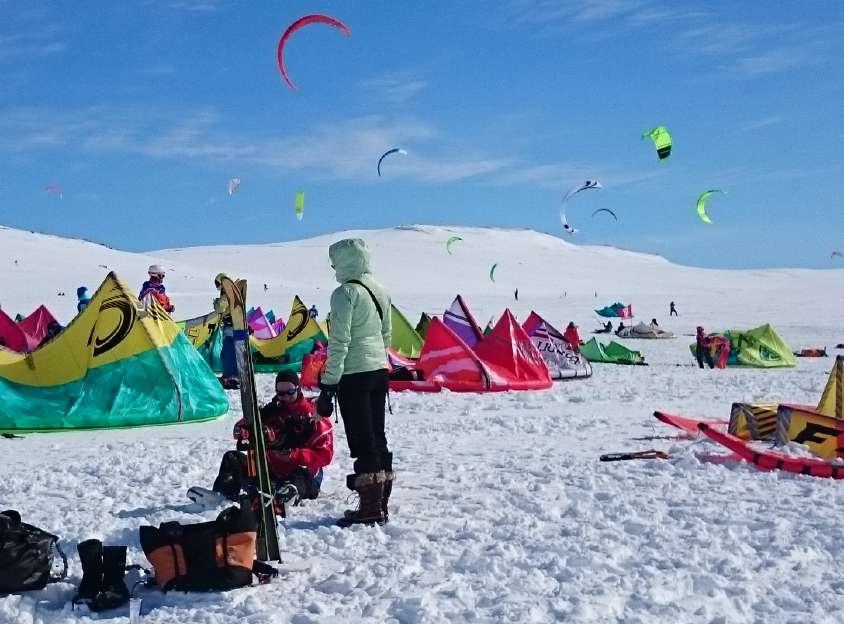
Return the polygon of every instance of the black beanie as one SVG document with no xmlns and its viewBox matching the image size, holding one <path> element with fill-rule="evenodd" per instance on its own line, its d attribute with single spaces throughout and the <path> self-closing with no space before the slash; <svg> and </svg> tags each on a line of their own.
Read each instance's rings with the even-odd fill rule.
<svg viewBox="0 0 844 624">
<path fill-rule="evenodd" d="M 297 374 L 292 370 L 283 370 L 278 373 L 275 380 L 275 383 L 284 382 L 290 383 L 296 386 L 299 386 L 299 378 Z"/>
</svg>

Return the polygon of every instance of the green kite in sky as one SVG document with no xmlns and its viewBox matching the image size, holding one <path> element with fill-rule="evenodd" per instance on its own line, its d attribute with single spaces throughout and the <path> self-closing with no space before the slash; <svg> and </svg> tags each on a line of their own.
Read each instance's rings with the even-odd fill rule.
<svg viewBox="0 0 844 624">
<path fill-rule="evenodd" d="M 672 147 L 672 137 L 668 130 L 665 126 L 659 126 L 642 134 L 642 139 L 649 138 L 652 140 L 656 149 L 659 160 L 665 160 L 670 156 Z"/>
<path fill-rule="evenodd" d="M 725 192 L 718 189 L 711 189 L 713 190 L 708 190 L 701 194 L 697 201 L 697 212 L 700 218 L 704 223 L 711 224 L 712 222 L 706 211 L 706 203 L 709 196 L 715 193 L 727 194 Z"/>
</svg>

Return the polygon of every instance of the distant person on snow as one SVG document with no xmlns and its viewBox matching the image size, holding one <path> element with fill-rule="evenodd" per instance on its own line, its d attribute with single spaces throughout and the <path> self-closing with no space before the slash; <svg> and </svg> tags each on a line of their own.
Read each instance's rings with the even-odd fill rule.
<svg viewBox="0 0 844 624">
<path fill-rule="evenodd" d="M 567 326 L 563 336 L 566 341 L 571 345 L 574 351 L 579 352 L 579 346 L 581 342 L 576 325 L 572 322 L 569 322 Z"/>
<path fill-rule="evenodd" d="M 700 368 L 704 369 L 704 362 L 705 360 L 710 369 L 714 368 L 714 363 L 711 352 L 711 340 L 705 333 L 703 327 L 699 326 L 696 329 L 696 358 Z"/>
<path fill-rule="evenodd" d="M 323 474 L 323 468 L 329 465 L 333 457 L 333 430 L 330 418 L 316 417 L 314 399 L 304 397 L 300 387 L 298 375 L 292 371 L 281 371 L 276 377 L 274 397 L 268 404 L 259 408 L 267 445 L 267 458 L 273 482 L 275 499 L 279 505 L 290 502 L 295 506 L 302 499 L 315 499 L 319 495 Z M 255 480 L 248 476 L 246 456 L 242 451 L 250 448 L 253 433 L 247 420 L 243 418 L 234 425 L 233 434 L 237 442 L 238 450 L 229 451 L 224 454 L 218 475 L 212 489 L 235 502 L 242 490 L 253 495 L 257 493 Z"/>
<path fill-rule="evenodd" d="M 671 301 L 670 303 L 670 307 L 669 316 L 678 316 L 678 314 L 675 306 L 675 302 Z"/>
<path fill-rule="evenodd" d="M 318 311 L 315 305 L 312 305 L 308 312 L 309 318 L 316 319 L 318 316 Z"/>
<path fill-rule="evenodd" d="M 163 283 L 165 272 L 159 265 L 151 265 L 148 270 L 149 280 L 145 281 L 142 286 L 138 298 L 142 301 L 147 297 L 152 297 L 163 307 L 166 312 L 170 313 L 174 312 L 175 308 L 170 301 Z"/>
<path fill-rule="evenodd" d="M 91 300 L 87 287 L 81 285 L 77 290 L 77 296 L 78 300 L 77 305 L 77 312 L 80 312 L 86 308 L 89 304 Z"/>
<path fill-rule="evenodd" d="M 268 290 L 268 285 L 265 283 L 263 284 L 264 292 L 267 292 Z"/>
<path fill-rule="evenodd" d="M 514 292 L 514 296 L 516 301 L 518 301 L 518 288 L 516 288 Z"/>
<path fill-rule="evenodd" d="M 618 326 L 615 332 L 616 335 L 619 335 L 625 327 L 623 321 L 620 321 Z"/>
<path fill-rule="evenodd" d="M 236 389 L 240 388 L 239 377 L 239 371 L 235 353 L 233 324 L 229 302 L 221 288 L 222 279 L 226 274 L 220 273 L 215 278 L 214 283 L 219 292 L 217 297 L 212 301 L 212 307 L 218 314 L 220 318 L 220 329 L 223 334 L 221 354 L 222 374 L 220 381 L 224 389 Z"/>
<path fill-rule="evenodd" d="M 604 326 L 604 332 L 607 333 L 611 333 L 613 329 L 613 326 L 611 321 L 607 321 L 605 325 Z"/>
<path fill-rule="evenodd" d="M 656 319 L 654 318 L 651 319 L 650 326 L 651 328 L 655 329 L 659 327 L 659 325 Z"/>
</svg>

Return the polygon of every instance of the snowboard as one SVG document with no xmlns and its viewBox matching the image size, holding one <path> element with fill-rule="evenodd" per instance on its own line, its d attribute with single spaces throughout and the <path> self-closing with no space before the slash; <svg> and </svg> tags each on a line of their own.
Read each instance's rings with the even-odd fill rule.
<svg viewBox="0 0 844 624">
<path fill-rule="evenodd" d="M 250 447 L 247 451 L 248 462 L 257 480 L 258 490 L 258 507 L 257 511 L 259 523 L 257 543 L 257 560 L 262 561 L 281 561 L 276 515 L 273 497 L 273 486 L 266 453 L 266 442 L 255 389 L 254 374 L 246 315 L 246 280 L 240 280 L 236 283 L 227 276 L 221 275 L 220 286 L 228 301 L 233 324 L 235 352 L 239 372 L 242 412 L 251 428 Z"/>
</svg>

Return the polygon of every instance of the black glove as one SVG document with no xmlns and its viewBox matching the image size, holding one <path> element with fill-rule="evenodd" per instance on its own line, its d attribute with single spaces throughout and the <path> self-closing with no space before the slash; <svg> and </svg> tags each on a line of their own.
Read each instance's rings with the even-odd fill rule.
<svg viewBox="0 0 844 624">
<path fill-rule="evenodd" d="M 324 417 L 330 417 L 333 413 L 334 407 L 333 403 L 337 390 L 337 384 L 326 384 L 320 383 L 320 389 L 321 391 L 316 403 L 316 411 L 319 416 Z"/>
</svg>

